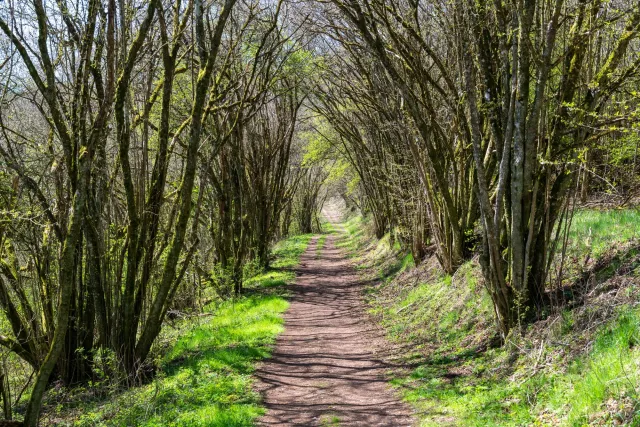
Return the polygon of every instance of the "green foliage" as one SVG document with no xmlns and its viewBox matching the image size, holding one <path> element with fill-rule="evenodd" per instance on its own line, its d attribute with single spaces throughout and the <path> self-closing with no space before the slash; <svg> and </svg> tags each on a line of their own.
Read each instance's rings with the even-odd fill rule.
<svg viewBox="0 0 640 427">
<path fill-rule="evenodd" d="M 273 269 L 290 269 L 295 268 L 298 264 L 298 260 L 301 254 L 305 251 L 308 244 L 312 237 L 309 233 L 304 235 L 297 235 L 280 242 L 275 246 L 272 253 L 276 260 L 272 264 Z"/>
<path fill-rule="evenodd" d="M 325 185 L 336 185 L 344 180 L 346 188 L 348 194 L 353 194 L 359 181 L 358 174 L 355 172 L 351 163 L 335 145 L 339 138 L 334 128 L 329 124 L 325 118 L 319 117 L 314 117 L 313 122 L 313 130 L 305 132 L 301 132 L 299 135 L 304 147 L 303 166 L 308 167 L 320 163 L 327 174 Z"/>
<path fill-rule="evenodd" d="M 243 268 L 243 276 L 245 283 L 249 279 L 253 278 L 260 275 L 264 272 L 260 264 L 259 260 L 254 259 L 248 261 L 244 263 Z"/>
<path fill-rule="evenodd" d="M 293 50 L 287 58 L 283 66 L 284 74 L 289 77 L 295 76 L 299 79 L 312 79 L 317 78 L 319 71 L 323 66 L 324 58 L 318 55 L 314 55 L 312 51 L 300 48 L 299 46 L 292 46 Z"/>
<path fill-rule="evenodd" d="M 325 119 L 320 118 L 316 118 L 314 122 L 314 129 L 310 131 L 300 132 L 299 137 L 304 143 L 304 155 L 302 164 L 305 166 L 321 161 L 325 160 L 334 152 L 333 145 L 331 141 L 331 136 L 334 132 Z"/>
<path fill-rule="evenodd" d="M 638 135 L 638 129 L 634 129 L 627 132 L 625 136 L 611 142 L 606 146 L 610 164 L 611 166 L 620 167 L 629 172 L 634 172 L 631 166 L 633 167 L 638 154 L 638 146 L 640 143 L 640 138 Z"/>
<path fill-rule="evenodd" d="M 326 234 L 333 234 L 337 233 L 337 231 L 334 224 L 328 221 L 326 218 L 322 217 L 321 220 L 321 225 L 322 231 Z"/>
<path fill-rule="evenodd" d="M 233 291 L 233 269 L 232 265 L 228 266 L 225 269 L 220 263 L 214 265 L 212 269 L 209 272 L 208 281 L 208 285 L 215 293 L 217 297 L 224 299 L 229 297 Z"/>
</svg>

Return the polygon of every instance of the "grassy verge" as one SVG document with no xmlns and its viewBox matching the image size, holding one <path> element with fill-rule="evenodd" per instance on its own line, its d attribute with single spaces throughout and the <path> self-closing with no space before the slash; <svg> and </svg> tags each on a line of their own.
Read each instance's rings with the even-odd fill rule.
<svg viewBox="0 0 640 427">
<path fill-rule="evenodd" d="M 626 425 L 640 425 L 640 258 L 636 239 L 640 234 L 640 218 L 635 211 L 584 211 L 575 214 L 566 252 L 573 262 L 570 278 L 590 277 L 582 304 L 557 308 L 545 319 L 534 324 L 503 346 L 496 346 L 492 307 L 483 286 L 479 267 L 475 261 L 468 261 L 452 276 L 444 274 L 432 258 L 417 267 L 401 252 L 389 246 L 388 237 L 376 242 L 363 233 L 366 221 L 352 218 L 346 225 L 339 245 L 354 251 L 364 274 L 380 279 L 369 293 L 371 311 L 387 330 L 389 339 L 402 347 L 402 364 L 408 368 L 397 373 L 393 381 L 407 401 L 414 406 L 423 426 Z M 596 268 L 604 262 L 608 265 L 602 270 Z"/>
<path fill-rule="evenodd" d="M 82 426 L 250 426 L 263 413 L 258 396 L 251 388 L 251 375 L 257 362 L 269 356 L 271 347 L 276 337 L 283 329 L 281 316 L 288 306 L 284 285 L 293 278 L 294 273 L 288 269 L 296 266 L 311 237 L 306 235 L 293 237 L 277 245 L 274 251 L 275 259 L 272 270 L 253 278 L 247 282 L 247 295 L 233 301 L 213 303 L 206 307 L 204 315 L 184 321 L 176 333 L 179 337 L 159 362 L 159 372 L 152 383 L 114 395 L 110 399 L 87 403 L 75 411 L 81 414 L 74 422 L 58 423 Z"/>
<path fill-rule="evenodd" d="M 501 348 L 482 351 L 477 350 L 434 352 L 418 361 L 419 366 L 407 376 L 395 379 L 394 384 L 402 388 L 405 398 L 418 409 L 424 426 L 447 425 L 483 426 L 488 425 L 514 426 L 533 425 L 637 425 L 640 420 L 638 409 L 639 360 L 640 354 L 634 344 L 639 338 L 640 311 L 624 307 L 615 318 L 593 335 L 594 339 L 592 349 L 582 354 L 562 353 L 558 345 L 521 340 L 522 351 L 514 353 L 513 349 Z M 559 338 L 570 338 L 570 334 L 563 334 Z"/>
</svg>

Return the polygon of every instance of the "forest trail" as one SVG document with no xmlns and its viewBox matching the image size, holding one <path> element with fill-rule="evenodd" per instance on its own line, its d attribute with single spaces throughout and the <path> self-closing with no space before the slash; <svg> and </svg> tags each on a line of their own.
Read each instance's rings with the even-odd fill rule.
<svg viewBox="0 0 640 427">
<path fill-rule="evenodd" d="M 367 317 L 361 294 L 364 285 L 343 253 L 335 246 L 335 235 L 327 236 L 325 247 L 318 253 L 317 249 L 318 237 L 314 238 L 301 258 L 296 282 L 291 288 L 290 308 L 285 315 L 285 331 L 279 336 L 272 356 L 256 372 L 257 388 L 262 394 L 267 412 L 259 421 L 259 425 L 350 426 L 409 426 L 414 424 L 410 409 L 401 402 L 385 379 L 385 371 L 390 368 L 382 359 L 385 343 L 382 333 Z"/>
</svg>

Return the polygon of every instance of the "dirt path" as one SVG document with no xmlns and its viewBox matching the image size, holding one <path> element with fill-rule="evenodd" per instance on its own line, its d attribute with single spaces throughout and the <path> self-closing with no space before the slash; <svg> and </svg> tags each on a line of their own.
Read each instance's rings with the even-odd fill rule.
<svg viewBox="0 0 640 427">
<path fill-rule="evenodd" d="M 285 316 L 285 332 L 279 337 L 271 359 L 265 362 L 256 373 L 258 380 L 257 388 L 263 395 L 267 413 L 259 421 L 260 425 L 349 426 L 408 426 L 413 424 L 410 410 L 399 400 L 385 380 L 385 372 L 390 368 L 381 360 L 385 343 L 380 331 L 367 319 L 361 298 L 362 284 L 343 254 L 335 245 L 335 237 L 329 236 L 319 258 L 316 252 L 317 238 L 312 241 L 301 260 L 296 284 L 291 287 L 293 294 L 290 307 Z"/>
</svg>

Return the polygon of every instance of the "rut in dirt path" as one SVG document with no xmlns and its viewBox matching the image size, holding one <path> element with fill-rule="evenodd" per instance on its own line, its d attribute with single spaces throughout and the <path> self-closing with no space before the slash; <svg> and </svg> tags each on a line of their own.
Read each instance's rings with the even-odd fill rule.
<svg viewBox="0 0 640 427">
<path fill-rule="evenodd" d="M 413 426 L 411 412 L 398 398 L 385 380 L 385 372 L 390 368 L 381 360 L 385 342 L 380 331 L 367 318 L 361 297 L 363 285 L 344 255 L 336 248 L 333 236 L 329 236 L 319 258 L 316 251 L 317 238 L 312 241 L 301 260 L 296 283 L 290 287 L 293 293 L 290 301 L 291 305 L 285 316 L 285 331 L 279 336 L 272 356 L 256 372 L 258 390 L 262 393 L 267 412 L 259 421 L 259 425 L 270 426 L 304 425 L 375 426 Z"/>
</svg>

